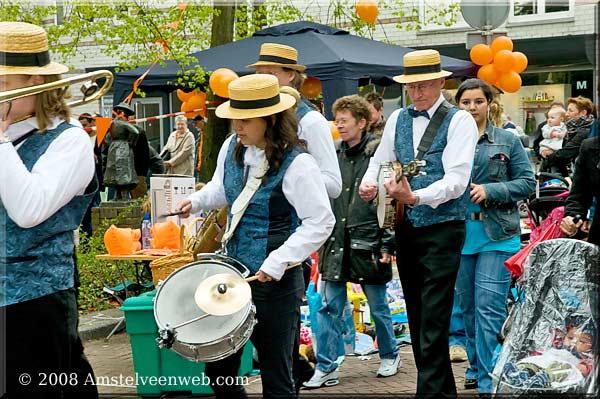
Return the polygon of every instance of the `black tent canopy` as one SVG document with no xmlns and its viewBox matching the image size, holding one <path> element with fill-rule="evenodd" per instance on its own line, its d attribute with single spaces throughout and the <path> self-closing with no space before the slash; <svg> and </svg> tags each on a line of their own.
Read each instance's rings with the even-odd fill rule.
<svg viewBox="0 0 600 399">
<path fill-rule="evenodd" d="M 301 21 L 271 27 L 258 31 L 251 37 L 190 54 L 198 60 L 198 64 L 207 72 L 223 67 L 235 71 L 239 76 L 255 72 L 245 67 L 257 60 L 261 44 L 268 42 L 280 43 L 295 47 L 299 54 L 299 63 L 307 66 L 305 74 L 321 79 L 326 113 L 331 120 L 331 104 L 339 97 L 357 92 L 359 78 L 367 78 L 376 84 L 389 85 L 392 77 L 403 73 L 403 55 L 414 49 L 389 44 L 352 35 L 347 31 L 312 22 Z M 144 90 L 157 90 L 174 91 L 179 67 L 174 61 L 167 61 L 166 67 L 156 66 L 146 77 L 139 87 Z M 134 81 L 146 71 L 147 67 L 140 68 L 118 73 L 115 82 L 115 101 L 122 101 L 131 90 Z M 442 55 L 442 67 L 446 70 L 451 71 L 455 77 L 473 76 L 476 67 L 470 62 L 448 57 Z"/>
</svg>

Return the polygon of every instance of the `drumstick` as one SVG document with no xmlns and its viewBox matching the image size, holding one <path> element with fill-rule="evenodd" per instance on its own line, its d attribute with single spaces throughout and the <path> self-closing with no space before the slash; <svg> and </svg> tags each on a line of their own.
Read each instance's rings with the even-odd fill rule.
<svg viewBox="0 0 600 399">
<path fill-rule="evenodd" d="M 286 267 L 285 271 L 286 271 L 294 267 L 296 267 L 302 264 L 304 262 L 299 262 L 290 265 L 287 267 Z M 256 275 L 254 275 L 254 276 L 246 278 L 245 281 L 248 282 L 254 281 L 258 279 L 260 277 Z"/>
</svg>

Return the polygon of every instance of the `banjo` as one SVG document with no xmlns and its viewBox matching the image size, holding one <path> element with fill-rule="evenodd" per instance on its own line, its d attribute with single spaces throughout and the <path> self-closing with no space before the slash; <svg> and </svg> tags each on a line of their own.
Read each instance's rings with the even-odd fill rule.
<svg viewBox="0 0 600 399">
<path fill-rule="evenodd" d="M 403 166 L 401 163 L 396 161 L 392 162 L 385 162 L 380 165 L 380 169 L 378 177 L 378 193 L 376 198 L 377 216 L 380 228 L 394 228 L 397 221 L 403 217 L 402 210 L 398 213 L 396 201 L 388 195 L 384 185 L 388 180 L 395 176 L 396 183 L 400 182 L 402 176 L 409 178 L 425 173 L 419 169 L 427 163 L 423 160 L 414 160 Z"/>
</svg>

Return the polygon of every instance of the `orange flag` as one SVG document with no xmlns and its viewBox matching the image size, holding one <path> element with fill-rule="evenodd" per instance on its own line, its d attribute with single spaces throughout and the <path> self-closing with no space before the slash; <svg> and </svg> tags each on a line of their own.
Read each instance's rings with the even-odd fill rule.
<svg viewBox="0 0 600 399">
<path fill-rule="evenodd" d="M 180 21 L 176 21 L 172 22 L 166 25 L 166 26 L 175 30 L 178 28 L 179 22 Z"/>
<path fill-rule="evenodd" d="M 112 118 L 106 117 L 96 117 L 96 140 L 98 148 L 101 144 L 113 120 Z"/>
</svg>

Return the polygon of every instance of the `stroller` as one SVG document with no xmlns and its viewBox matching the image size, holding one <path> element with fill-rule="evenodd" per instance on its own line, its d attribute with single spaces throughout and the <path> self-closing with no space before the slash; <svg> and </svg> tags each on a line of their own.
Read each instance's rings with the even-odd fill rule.
<svg viewBox="0 0 600 399">
<path fill-rule="evenodd" d="M 537 182 L 535 191 L 530 195 L 529 199 L 523 202 L 520 206 L 520 210 L 529 219 L 528 223 L 530 229 L 534 234 L 535 239 L 535 232 L 540 229 L 542 223 L 554 209 L 565 205 L 566 199 L 569 195 L 570 181 L 560 175 L 543 172 L 537 173 Z M 528 241 L 531 237 L 527 234 L 521 236 L 522 241 Z"/>
<path fill-rule="evenodd" d="M 524 293 L 521 300 L 516 302 L 509 317 L 512 321 L 492 374 L 494 393 L 513 397 L 546 394 L 592 394 L 596 392 L 597 383 L 598 349 L 598 333 L 600 267 L 598 247 L 583 241 L 568 239 L 551 239 L 539 243 L 533 248 L 523 275 Z"/>
</svg>

